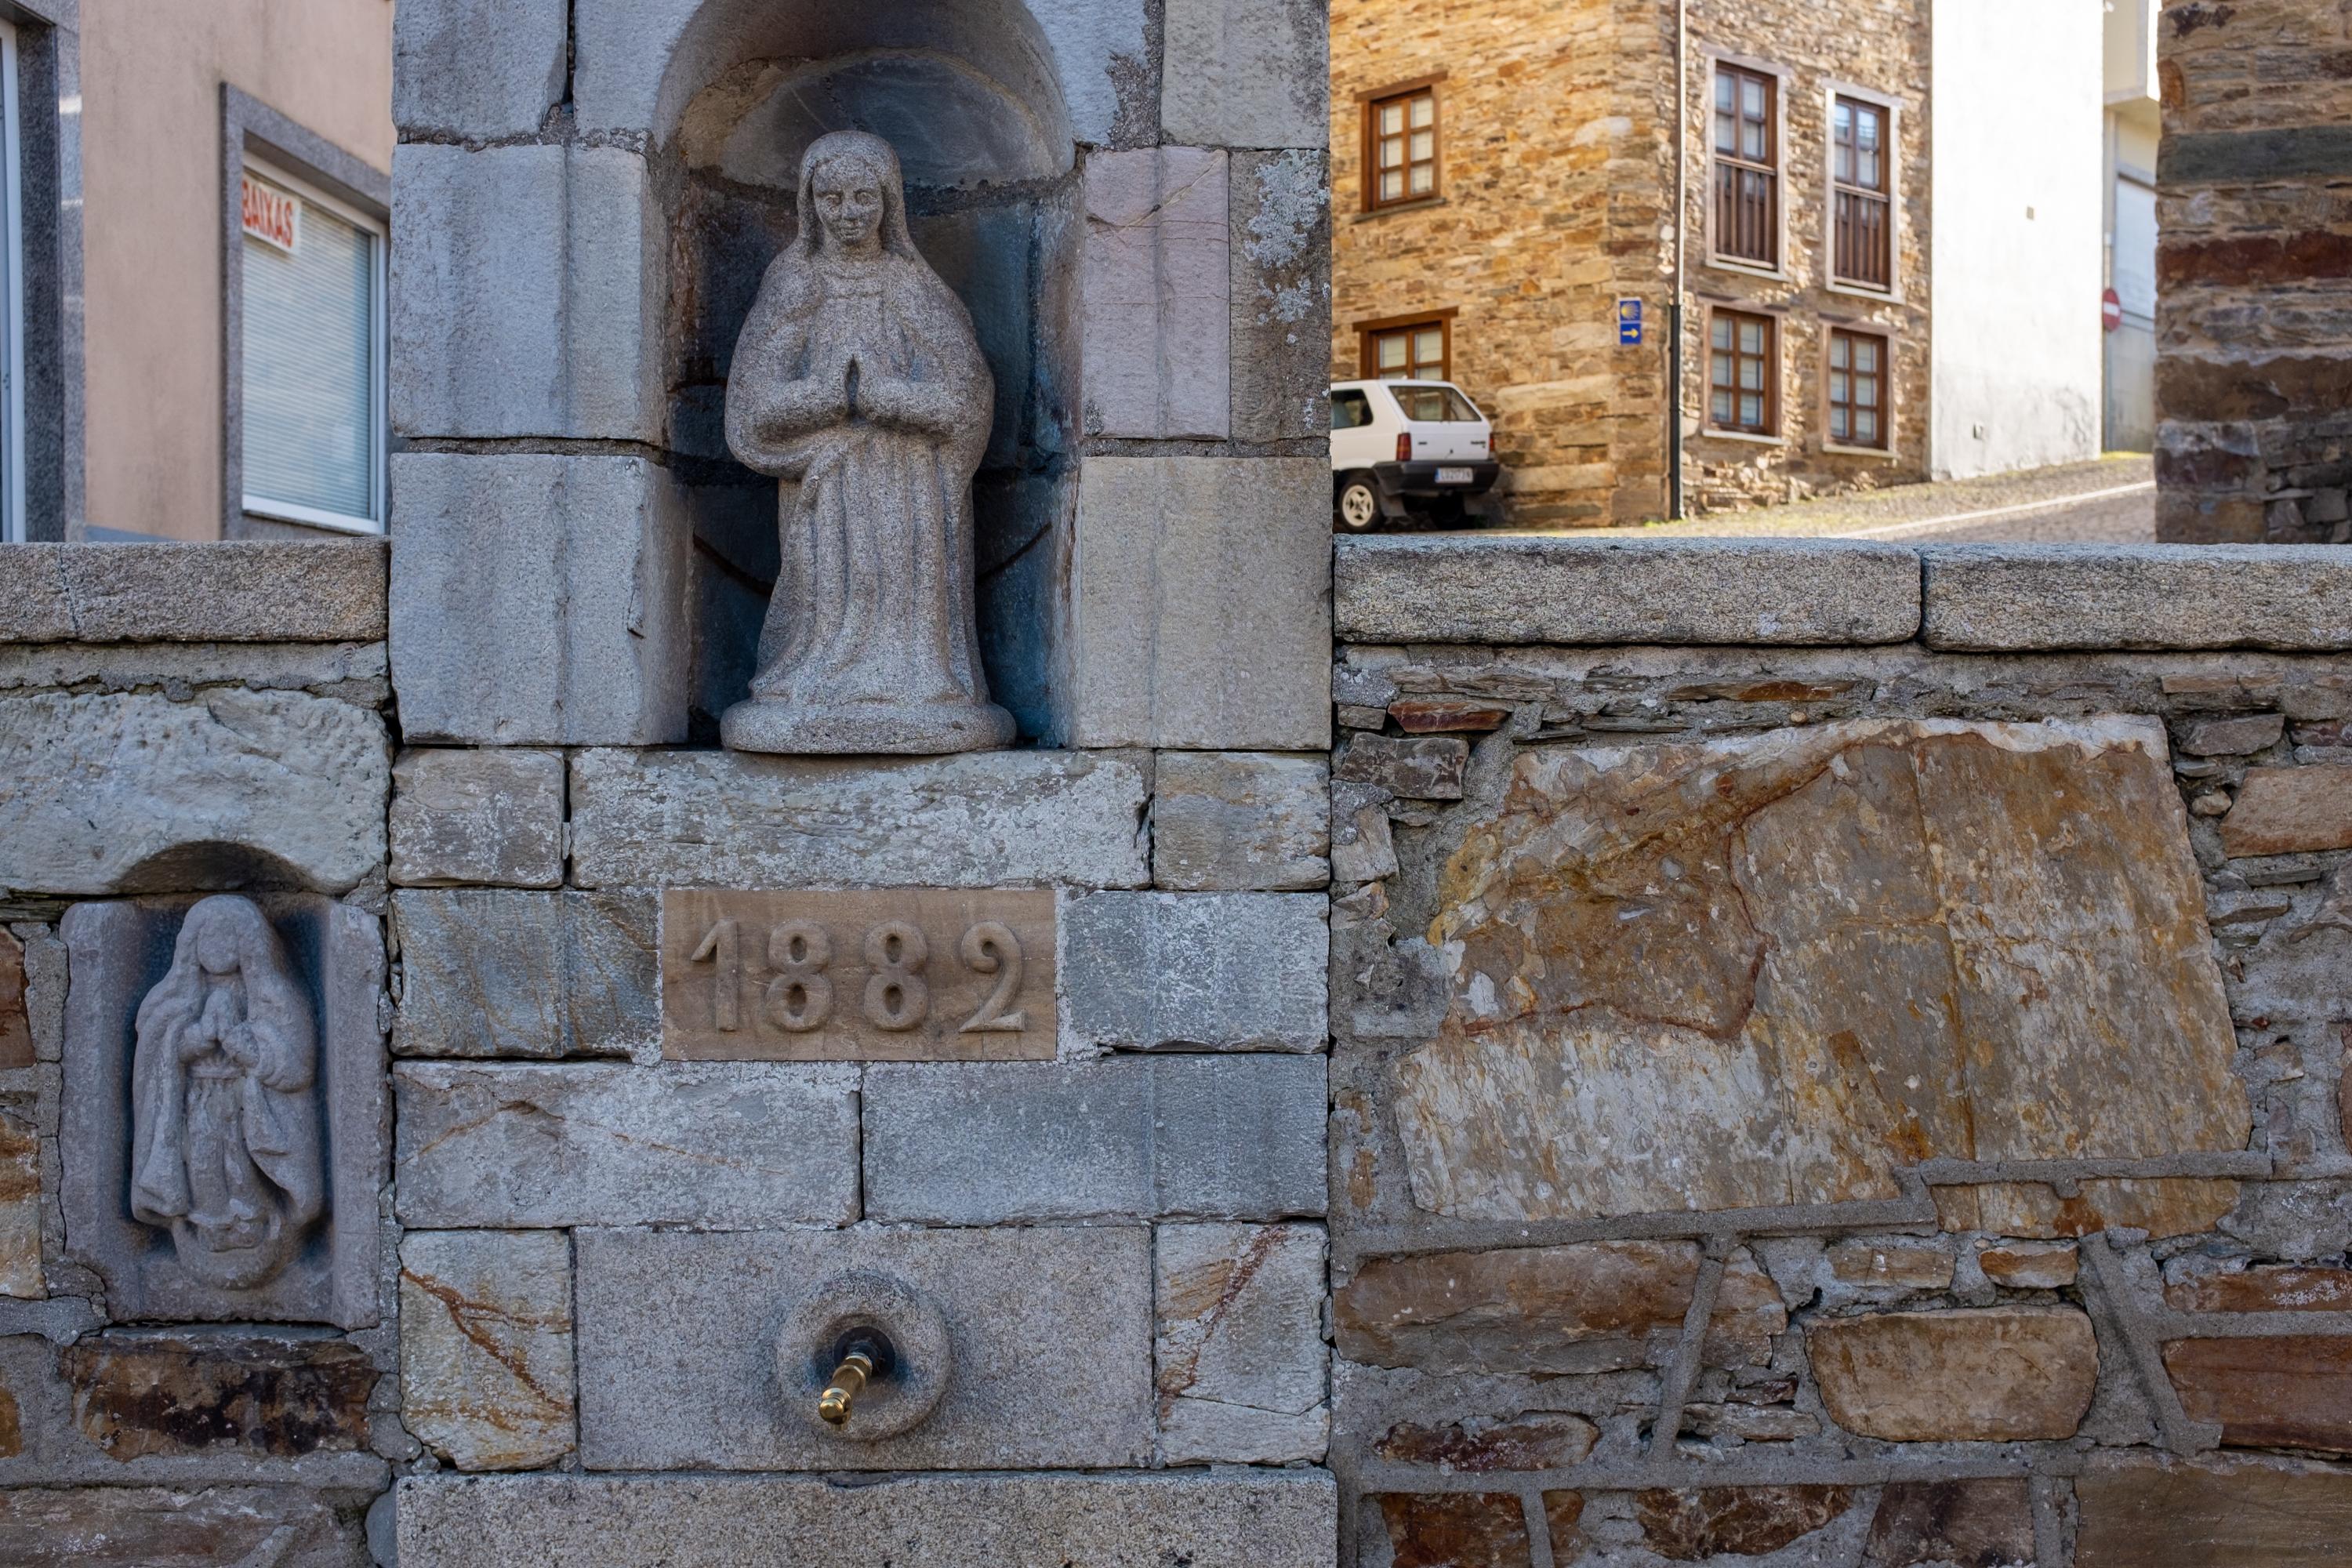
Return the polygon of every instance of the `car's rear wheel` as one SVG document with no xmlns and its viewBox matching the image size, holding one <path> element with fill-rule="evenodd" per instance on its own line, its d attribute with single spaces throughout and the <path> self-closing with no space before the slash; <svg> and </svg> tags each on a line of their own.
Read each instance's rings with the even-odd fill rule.
<svg viewBox="0 0 2352 1568">
<path fill-rule="evenodd" d="M 1340 486 L 1335 507 L 1338 522 L 1348 531 L 1360 533 L 1370 531 L 1379 524 L 1381 511 L 1378 495 L 1370 480 L 1361 476 L 1352 476 Z"/>
</svg>

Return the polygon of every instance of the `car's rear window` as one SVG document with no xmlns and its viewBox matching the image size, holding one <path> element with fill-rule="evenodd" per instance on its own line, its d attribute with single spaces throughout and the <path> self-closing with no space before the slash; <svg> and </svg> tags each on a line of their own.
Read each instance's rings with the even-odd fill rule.
<svg viewBox="0 0 2352 1568">
<path fill-rule="evenodd" d="M 1459 392 L 1449 386 L 1425 385 L 1392 385 L 1390 389 L 1397 400 L 1406 419 L 1417 423 L 1476 422 L 1480 415 Z"/>
<path fill-rule="evenodd" d="M 1343 390 L 1330 395 L 1331 426 L 1334 430 L 1362 427 L 1374 422 L 1369 397 L 1363 392 Z"/>
</svg>

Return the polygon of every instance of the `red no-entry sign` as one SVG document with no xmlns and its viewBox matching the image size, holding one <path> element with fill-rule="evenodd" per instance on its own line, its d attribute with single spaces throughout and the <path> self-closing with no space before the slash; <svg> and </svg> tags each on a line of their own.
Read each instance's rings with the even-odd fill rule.
<svg viewBox="0 0 2352 1568">
<path fill-rule="evenodd" d="M 2105 331 L 2111 333 L 2119 330 L 2124 321 L 2124 311 L 2120 296 L 2115 289 L 2109 287 L 2103 295 L 2102 315 Z"/>
</svg>

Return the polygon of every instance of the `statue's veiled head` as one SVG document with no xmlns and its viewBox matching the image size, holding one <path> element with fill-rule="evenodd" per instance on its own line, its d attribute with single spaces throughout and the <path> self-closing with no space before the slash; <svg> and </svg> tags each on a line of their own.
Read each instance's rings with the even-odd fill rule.
<svg viewBox="0 0 2352 1568">
<path fill-rule="evenodd" d="M 803 157 L 799 191 L 800 244 L 810 250 L 851 257 L 872 255 L 885 249 L 907 256 L 914 253 L 906 218 L 902 179 L 897 154 L 887 142 L 868 133 L 855 131 L 829 133 L 811 144 Z"/>
</svg>

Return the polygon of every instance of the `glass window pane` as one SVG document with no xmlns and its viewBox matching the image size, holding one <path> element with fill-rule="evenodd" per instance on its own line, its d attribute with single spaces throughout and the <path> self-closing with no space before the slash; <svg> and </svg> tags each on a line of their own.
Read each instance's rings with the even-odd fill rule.
<svg viewBox="0 0 2352 1568">
<path fill-rule="evenodd" d="M 1715 144 L 1717 152 L 1727 155 L 1736 155 L 1738 148 L 1737 120 L 1727 113 L 1718 113 L 1715 118 Z"/>
<path fill-rule="evenodd" d="M 1759 121 L 1765 113 L 1766 92 L 1763 83 L 1754 79 L 1746 79 L 1741 81 L 1741 111 L 1744 117 Z"/>
<path fill-rule="evenodd" d="M 1727 318 L 1718 316 L 1712 321 L 1711 330 L 1712 345 L 1718 350 L 1730 350 L 1733 342 L 1732 333 L 1733 322 Z"/>
<path fill-rule="evenodd" d="M 1751 321 L 1744 321 L 1739 323 L 1739 345 L 1741 353 L 1748 355 L 1759 355 L 1762 352 L 1763 327 L 1761 323 Z"/>
<path fill-rule="evenodd" d="M 1377 362 L 1383 368 L 1401 366 L 1406 363 L 1408 344 L 1403 334 L 1384 334 L 1376 339 Z"/>
<path fill-rule="evenodd" d="M 1728 113 L 1735 108 L 1735 79 L 1728 72 L 1718 72 L 1716 83 L 1716 105 L 1718 110 Z"/>
<path fill-rule="evenodd" d="M 1433 126 L 1434 114 L 1433 97 L 1421 96 L 1412 100 L 1410 107 L 1411 124 L 1416 128 Z"/>
<path fill-rule="evenodd" d="M 1849 384 L 1846 373 L 1833 370 L 1830 378 L 1830 396 L 1833 405 L 1843 404 L 1849 401 Z"/>
<path fill-rule="evenodd" d="M 1763 425 L 1763 403 L 1761 397 L 1751 394 L 1743 394 L 1739 401 L 1741 425 L 1751 429 L 1760 429 Z"/>
<path fill-rule="evenodd" d="M 1740 363 L 1740 374 L 1739 384 L 1744 390 L 1759 391 L 1764 387 L 1764 367 L 1761 360 L 1743 358 Z"/>
<path fill-rule="evenodd" d="M 297 246 L 289 255 L 250 237 L 243 241 L 244 293 L 243 484 L 246 494 L 358 519 L 373 519 L 378 371 L 374 332 L 377 236 L 309 201 L 301 201 Z"/>
<path fill-rule="evenodd" d="M 1849 344 L 1853 342 L 1845 333 L 1832 332 L 1830 344 L 1831 363 L 1833 368 L 1843 369 L 1848 365 Z"/>
<path fill-rule="evenodd" d="M 1833 441 L 1845 444 L 1850 438 L 1850 430 L 1847 411 L 1843 407 L 1833 405 L 1831 412 L 1831 435 Z"/>
<path fill-rule="evenodd" d="M 1404 161 L 1404 144 L 1402 139 L 1383 139 L 1380 144 L 1380 163 L 1382 168 L 1401 167 Z"/>
<path fill-rule="evenodd" d="M 1422 163 L 1414 166 L 1412 171 L 1410 183 L 1412 193 L 1416 195 L 1425 195 L 1433 191 L 1433 163 Z"/>
<path fill-rule="evenodd" d="M 1875 376 L 1857 376 L 1854 383 L 1854 402 L 1858 406 L 1875 407 L 1879 402 L 1879 383 Z"/>
<path fill-rule="evenodd" d="M 1719 390 L 1713 395 L 1710 416 L 1718 426 L 1730 426 L 1733 416 L 1733 396 L 1728 391 Z"/>
<path fill-rule="evenodd" d="M 1874 373 L 1878 366 L 1879 342 L 1865 338 L 1854 340 L 1853 345 L 1854 358 L 1854 367 L 1859 371 Z"/>
<path fill-rule="evenodd" d="M 1880 440 L 1877 417 L 1874 412 L 1867 409 L 1856 410 L 1855 419 L 1856 437 L 1864 445 L 1876 445 Z"/>
<path fill-rule="evenodd" d="M 1417 162 L 1427 162 L 1434 158 L 1434 132 L 1423 131 L 1413 133 L 1411 142 L 1411 157 Z"/>
<path fill-rule="evenodd" d="M 1392 103 L 1381 106 L 1379 112 L 1380 131 L 1384 135 L 1399 135 L 1404 131 L 1403 105 Z"/>
<path fill-rule="evenodd" d="M 1394 199 L 1402 195 L 1403 191 L 1403 180 L 1401 171 L 1388 171 L 1381 176 L 1381 195 L 1382 200 Z"/>
<path fill-rule="evenodd" d="M 1444 339 L 1443 329 L 1433 327 L 1419 330 L 1416 341 L 1416 351 L 1423 359 L 1434 360 L 1442 354 Z"/>
<path fill-rule="evenodd" d="M 1766 161 L 1767 146 L 1764 127 L 1752 121 L 1744 125 L 1741 155 L 1752 162 L 1761 163 Z"/>
</svg>

